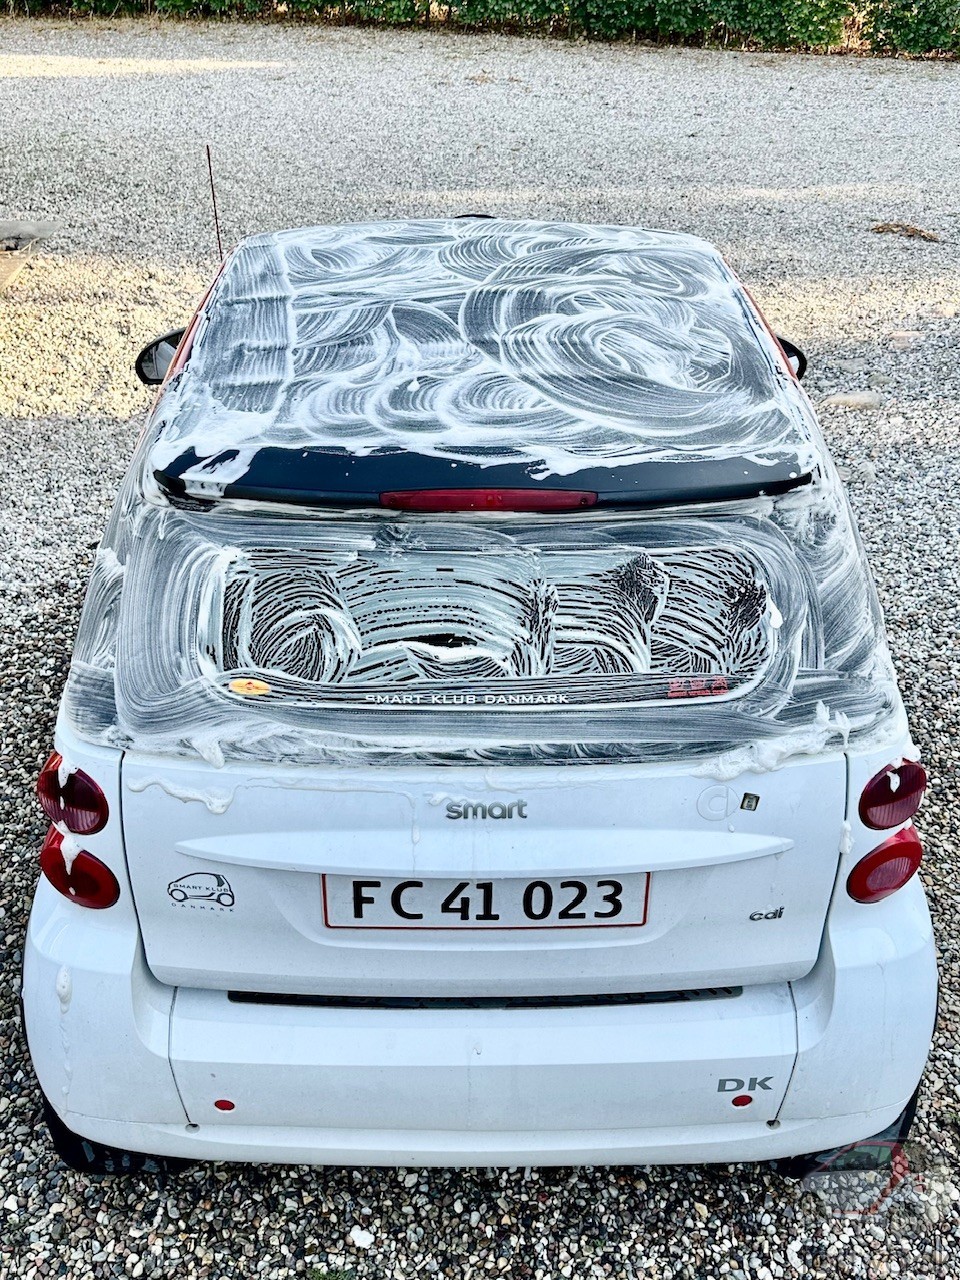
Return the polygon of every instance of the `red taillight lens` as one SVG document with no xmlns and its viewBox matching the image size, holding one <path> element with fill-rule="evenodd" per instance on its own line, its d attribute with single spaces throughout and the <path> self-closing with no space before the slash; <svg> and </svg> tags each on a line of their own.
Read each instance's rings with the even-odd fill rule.
<svg viewBox="0 0 960 1280">
<path fill-rule="evenodd" d="M 485 511 L 534 512 L 571 510 L 593 506 L 597 501 L 597 492 L 549 489 L 485 488 L 431 489 L 383 492 L 378 496 L 381 506 L 397 509 L 424 512 Z"/>
<path fill-rule="evenodd" d="M 41 871 L 57 891 L 78 905 L 93 909 L 109 908 L 117 902 L 120 892 L 119 885 L 111 870 L 97 858 L 88 852 L 79 850 L 70 861 L 69 869 L 63 851 L 64 836 L 52 826 L 46 836 L 40 855 Z"/>
<path fill-rule="evenodd" d="M 861 821 L 867 826 L 876 830 L 884 830 L 897 826 L 911 818 L 918 811 L 927 783 L 926 773 L 922 765 L 913 761 L 904 761 L 899 764 L 890 766 L 874 776 L 866 785 L 860 798 L 859 811 Z"/>
<path fill-rule="evenodd" d="M 902 888 L 916 872 L 920 865 L 922 857 L 922 846 L 915 830 L 911 825 L 890 837 L 859 861 L 850 873 L 847 882 L 847 892 L 855 900 L 862 903 L 875 903 Z"/>
<path fill-rule="evenodd" d="M 106 797 L 96 782 L 81 770 L 71 771 L 61 785 L 60 776 L 62 757 L 54 752 L 47 761 L 38 779 L 37 792 L 43 812 L 53 823 L 60 823 L 76 834 L 89 835 L 100 831 L 106 824 L 109 814 Z"/>
</svg>

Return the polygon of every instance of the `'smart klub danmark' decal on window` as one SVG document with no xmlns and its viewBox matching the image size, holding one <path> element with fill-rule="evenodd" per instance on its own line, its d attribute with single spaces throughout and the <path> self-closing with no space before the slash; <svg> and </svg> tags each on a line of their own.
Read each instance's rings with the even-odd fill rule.
<svg viewBox="0 0 960 1280">
<path fill-rule="evenodd" d="M 570 706 L 571 700 L 567 694 L 521 693 L 485 693 L 464 691 L 425 694 L 415 693 L 366 693 L 363 701 L 374 705 L 389 706 L 452 706 L 475 707 L 534 706 Z M 688 677 L 648 681 L 648 697 L 684 698 L 697 697 L 722 697 L 731 692 L 731 682 L 726 676 L 714 676 L 707 678 L 694 678 Z"/>
</svg>

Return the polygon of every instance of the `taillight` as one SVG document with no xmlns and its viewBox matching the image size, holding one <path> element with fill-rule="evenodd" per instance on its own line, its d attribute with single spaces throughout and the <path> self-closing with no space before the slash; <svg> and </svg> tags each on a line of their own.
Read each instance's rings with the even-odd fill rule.
<svg viewBox="0 0 960 1280">
<path fill-rule="evenodd" d="M 105 795 L 97 783 L 80 769 L 72 771 L 61 781 L 62 757 L 54 752 L 48 759 L 38 779 L 37 794 L 43 811 L 51 822 L 61 824 L 75 834 L 90 835 L 100 831 L 107 823 L 109 812 Z"/>
<path fill-rule="evenodd" d="M 926 771 L 918 762 L 904 761 L 899 764 L 889 766 L 873 777 L 865 786 L 860 799 L 859 810 L 861 821 L 867 826 L 875 830 L 883 830 L 897 826 L 911 818 L 918 811 L 927 783 Z"/>
<path fill-rule="evenodd" d="M 597 492 L 553 489 L 495 488 L 476 488 L 456 489 L 448 488 L 381 492 L 378 498 L 382 506 L 396 509 L 423 512 L 487 511 L 529 512 L 563 511 L 591 507 L 597 503 Z"/>
<path fill-rule="evenodd" d="M 109 908 L 117 902 L 120 892 L 119 885 L 111 869 L 89 852 L 81 850 L 70 857 L 65 857 L 63 849 L 64 836 L 52 826 L 48 832 L 41 850 L 40 863 L 43 874 L 56 890 L 77 905 L 93 909 Z"/>
<path fill-rule="evenodd" d="M 847 880 L 847 892 L 855 900 L 862 903 L 876 903 L 903 887 L 918 870 L 922 857 L 922 846 L 915 830 L 911 825 L 893 835 L 859 861 L 851 871 Z"/>
</svg>

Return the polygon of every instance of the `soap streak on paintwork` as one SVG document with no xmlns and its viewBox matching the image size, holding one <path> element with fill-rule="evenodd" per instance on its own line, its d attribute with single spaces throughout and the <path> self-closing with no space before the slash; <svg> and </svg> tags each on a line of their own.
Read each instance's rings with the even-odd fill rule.
<svg viewBox="0 0 960 1280">
<path fill-rule="evenodd" d="M 72 997 L 72 979 L 69 968 L 62 965 L 58 971 L 55 983 L 55 987 L 61 1013 L 64 1014 L 68 1011 Z"/>
<path fill-rule="evenodd" d="M 634 228 L 523 221 L 453 219 L 318 227 L 250 237 L 236 248 L 207 302 L 186 367 L 168 386 L 155 412 L 148 475 L 173 465 L 191 494 L 216 496 L 243 477 L 260 447 L 333 448 L 360 455 L 391 448 L 488 466 L 510 462 L 528 464 L 535 477 L 571 474 L 586 465 L 611 467 L 663 460 L 749 457 L 763 464 L 795 457 L 799 470 L 811 458 L 812 412 L 736 278 L 713 246 L 692 236 Z"/>
<path fill-rule="evenodd" d="M 171 775 L 148 776 L 134 779 L 126 778 L 126 788 L 133 793 L 141 793 L 152 787 L 156 787 L 183 803 L 199 803 L 204 805 L 210 813 L 218 816 L 226 812 L 235 799 L 238 789 L 247 792 L 255 788 L 274 788 L 312 791 L 318 793 L 338 793 L 348 789 L 351 793 L 363 792 L 401 796 L 410 806 L 415 819 L 416 795 L 402 788 L 351 779 L 349 783 L 339 784 L 322 783 L 307 777 L 285 776 L 271 777 L 260 773 L 238 779 L 228 790 L 213 790 L 207 787 L 191 788 L 174 781 Z"/>
<path fill-rule="evenodd" d="M 692 775 L 713 779 L 719 782 L 727 782 L 746 772 L 763 773 L 779 768 L 787 759 L 803 755 L 819 755 L 832 746 L 846 746 L 850 736 L 850 723 L 848 717 L 841 712 L 832 715 L 828 707 L 821 701 L 817 704 L 813 721 L 801 732 L 779 738 L 765 739 L 736 748 L 692 769 Z"/>
<path fill-rule="evenodd" d="M 139 794 L 152 786 L 158 787 L 172 797 L 185 803 L 194 802 L 202 803 L 211 814 L 219 815 L 225 813 L 234 799 L 236 788 L 226 791 L 215 791 L 207 789 L 196 790 L 179 786 L 168 777 L 156 776 L 127 782 L 128 790 Z"/>
<path fill-rule="evenodd" d="M 65 1103 L 69 1096 L 73 1072 L 70 1056 L 71 1045 L 66 1021 L 73 995 L 73 984 L 71 971 L 65 964 L 59 968 L 55 981 L 55 992 L 59 1005 L 59 1022 L 60 1040 L 63 1059 L 62 1065 L 64 1080 L 61 1086 L 61 1092 Z"/>
</svg>

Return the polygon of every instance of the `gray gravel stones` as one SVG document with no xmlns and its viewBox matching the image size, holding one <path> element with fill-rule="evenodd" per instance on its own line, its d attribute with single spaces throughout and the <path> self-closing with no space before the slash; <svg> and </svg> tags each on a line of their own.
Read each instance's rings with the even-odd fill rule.
<svg viewBox="0 0 960 1280">
<path fill-rule="evenodd" d="M 314 27 L 0 21 L 0 188 L 3 218 L 57 218 L 64 227 L 0 301 L 0 475 L 5 501 L 0 511 L 3 850 L 0 901 L 0 1277 L 314 1277 L 509 1276 L 513 1280 L 618 1276 L 750 1280 L 800 1276 L 942 1278 L 956 1274 L 960 1227 L 956 1173 L 960 1140 L 958 719 L 960 715 L 960 320 L 960 174 L 954 160 L 960 65 L 725 53 Z M 45 756 L 90 561 L 149 398 L 130 370 L 140 343 L 185 319 L 215 266 L 202 143 L 213 143 L 225 236 L 315 221 L 470 210 L 644 223 L 699 233 L 721 244 L 777 327 L 809 353 L 811 396 L 882 394 L 876 408 L 824 407 L 824 429 L 849 479 L 917 736 L 933 778 L 921 824 L 945 981 L 936 1045 L 921 1101 L 914 1152 L 927 1188 L 870 1218 L 836 1218 L 817 1191 L 786 1184 L 763 1167 L 509 1171 L 327 1170 L 210 1166 L 173 1178 L 91 1183 L 57 1166 L 39 1123 L 36 1093 L 19 1039 L 16 999 L 22 940 L 43 824 L 31 796 L 35 772 Z M 883 221 L 935 228 L 940 243 L 869 232 Z M 893 333 L 922 333 L 898 350 Z"/>
</svg>

